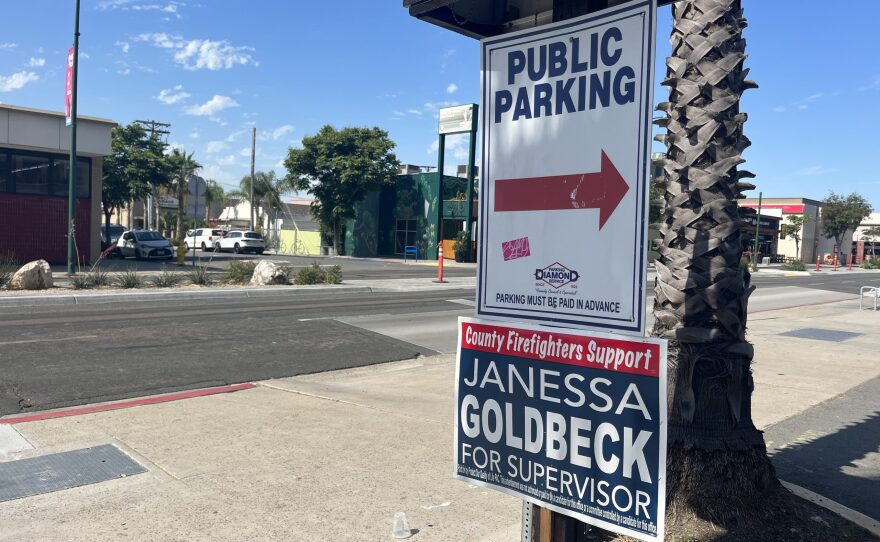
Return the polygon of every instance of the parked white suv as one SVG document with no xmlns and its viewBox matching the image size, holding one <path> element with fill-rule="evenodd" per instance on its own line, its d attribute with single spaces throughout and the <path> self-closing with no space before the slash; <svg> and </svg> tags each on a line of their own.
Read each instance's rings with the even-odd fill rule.
<svg viewBox="0 0 880 542">
<path fill-rule="evenodd" d="M 221 229 L 200 228 L 188 231 L 184 242 L 184 246 L 188 252 L 193 247 L 197 247 L 204 251 L 209 251 L 214 250 L 215 244 L 224 237 L 225 232 Z"/>
<path fill-rule="evenodd" d="M 215 250 L 221 252 L 230 250 L 236 253 L 249 252 L 253 252 L 257 254 L 262 254 L 265 248 L 265 243 L 260 233 L 249 231 L 232 231 L 214 244 Z"/>
</svg>

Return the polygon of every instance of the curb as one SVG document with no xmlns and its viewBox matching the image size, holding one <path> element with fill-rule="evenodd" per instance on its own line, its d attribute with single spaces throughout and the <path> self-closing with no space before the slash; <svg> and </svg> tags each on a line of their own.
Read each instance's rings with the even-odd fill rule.
<svg viewBox="0 0 880 542">
<path fill-rule="evenodd" d="M 282 295 L 306 295 L 313 292 L 323 294 L 343 294 L 372 293 L 374 288 L 363 286 L 346 286 L 291 286 L 271 288 L 220 288 L 213 290 L 178 290 L 174 291 L 109 293 L 43 295 L 8 297 L 0 298 L 0 308 L 8 308 L 38 306 L 58 306 L 87 305 L 125 301 L 130 302 L 210 299 L 264 298 Z"/>
</svg>

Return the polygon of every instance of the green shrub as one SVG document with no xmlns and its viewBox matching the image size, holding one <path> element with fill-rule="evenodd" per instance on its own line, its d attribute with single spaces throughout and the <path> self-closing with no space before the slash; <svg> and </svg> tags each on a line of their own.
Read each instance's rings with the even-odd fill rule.
<svg viewBox="0 0 880 542">
<path fill-rule="evenodd" d="M 0 255 L 0 288 L 6 286 L 12 278 L 16 271 L 19 269 L 20 265 L 16 257 L 12 253 L 8 253 Z"/>
<path fill-rule="evenodd" d="M 325 276 L 325 283 L 330 284 L 338 284 L 342 283 L 342 270 L 340 265 L 334 265 L 324 270 Z"/>
<path fill-rule="evenodd" d="M 328 284 L 340 284 L 342 281 L 342 271 L 340 265 L 334 265 L 323 269 L 316 261 L 311 266 L 305 267 L 299 270 L 292 283 L 299 285 Z"/>
<path fill-rule="evenodd" d="M 112 283 L 111 278 L 108 272 L 103 270 L 98 267 L 93 267 L 88 274 L 88 278 L 91 282 L 94 287 L 108 286 Z"/>
<path fill-rule="evenodd" d="M 317 262 L 314 262 L 311 266 L 305 267 L 299 270 L 294 280 L 294 284 L 299 285 L 304 285 L 323 284 L 326 278 L 324 272 Z"/>
<path fill-rule="evenodd" d="M 201 266 L 196 266 L 189 271 L 189 277 L 191 284 L 205 286 L 209 286 L 214 282 L 208 273 L 207 267 Z"/>
<path fill-rule="evenodd" d="M 256 263 L 247 261 L 233 260 L 230 264 L 221 281 L 226 284 L 244 284 L 250 282 L 256 266 Z"/>
<path fill-rule="evenodd" d="M 175 287 L 181 283 L 183 279 L 182 275 L 169 270 L 164 265 L 158 274 L 154 276 L 151 282 L 154 287 L 167 288 L 171 288 Z"/>
<path fill-rule="evenodd" d="M 129 269 L 116 277 L 115 283 L 119 288 L 130 289 L 140 288 L 143 284 L 142 278 L 141 278 L 136 269 Z"/>
<path fill-rule="evenodd" d="M 806 271 L 806 266 L 802 261 L 796 260 L 794 261 L 786 262 L 780 267 L 784 270 L 793 271 Z"/>
<path fill-rule="evenodd" d="M 861 263 L 860 267 L 866 269 L 880 269 L 880 260 L 866 260 Z"/>
<path fill-rule="evenodd" d="M 88 274 L 76 274 L 72 279 L 71 284 L 75 290 L 92 289 L 95 287 L 92 277 Z"/>
</svg>

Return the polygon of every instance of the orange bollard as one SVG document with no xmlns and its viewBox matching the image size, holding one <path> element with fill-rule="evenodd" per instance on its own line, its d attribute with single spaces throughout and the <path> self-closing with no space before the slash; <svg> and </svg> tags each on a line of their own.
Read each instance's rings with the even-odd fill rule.
<svg viewBox="0 0 880 542">
<path fill-rule="evenodd" d="M 443 249 L 441 245 L 438 249 L 438 276 L 436 282 L 439 283 L 444 283 L 443 274 Z"/>
<path fill-rule="evenodd" d="M 852 270 L 853 258 L 852 256 L 849 257 L 849 261 L 848 270 L 850 271 Z"/>
<path fill-rule="evenodd" d="M 821 267 L 820 259 L 820 255 L 817 254 L 816 267 L 815 271 L 820 271 Z"/>
<path fill-rule="evenodd" d="M 834 260 L 833 264 L 834 266 L 833 271 L 837 271 L 838 265 L 838 260 L 837 253 L 835 253 L 834 256 Z"/>
</svg>

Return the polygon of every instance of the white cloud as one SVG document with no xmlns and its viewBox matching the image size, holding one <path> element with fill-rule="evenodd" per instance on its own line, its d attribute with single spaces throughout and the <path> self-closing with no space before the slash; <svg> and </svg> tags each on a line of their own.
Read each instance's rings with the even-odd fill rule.
<svg viewBox="0 0 880 542">
<path fill-rule="evenodd" d="M 222 157 L 222 158 L 218 159 L 217 163 L 222 166 L 228 166 L 236 164 L 237 160 L 236 156 L 232 154 Z"/>
<path fill-rule="evenodd" d="M 206 153 L 213 154 L 221 152 L 227 148 L 227 144 L 222 141 L 209 141 L 206 146 Z"/>
<path fill-rule="evenodd" d="M 185 153 L 185 149 L 184 145 L 178 142 L 171 141 L 168 145 L 165 150 L 165 155 L 170 155 L 174 150 L 178 150 Z"/>
<path fill-rule="evenodd" d="M 238 130 L 240 131 L 233 132 L 229 134 L 225 140 L 226 142 L 231 143 L 235 141 L 238 137 L 245 133 L 243 130 Z"/>
<path fill-rule="evenodd" d="M 179 36 L 170 35 L 165 33 L 148 33 L 137 36 L 134 40 L 152 43 L 155 47 L 174 50 L 173 59 L 187 70 L 195 70 L 206 69 L 214 71 L 224 69 L 229 69 L 237 65 L 260 65 L 250 54 L 255 48 L 244 46 L 235 46 L 224 40 L 217 41 L 197 39 L 187 40 Z"/>
<path fill-rule="evenodd" d="M 3 43 L 0 43 L 0 50 L 9 50 L 14 49 L 18 47 L 18 43 L 12 43 L 7 42 Z"/>
<path fill-rule="evenodd" d="M 212 179 L 224 185 L 227 185 L 227 188 L 237 187 L 237 178 L 231 173 L 228 170 L 224 165 L 232 165 L 230 164 L 218 164 L 206 164 L 200 172 L 200 176 L 207 179 Z"/>
<path fill-rule="evenodd" d="M 825 175 L 831 173 L 835 171 L 834 169 L 819 165 L 811 166 L 802 169 L 797 172 L 795 176 L 818 176 Z"/>
<path fill-rule="evenodd" d="M 243 147 L 239 153 L 240 156 L 246 157 L 250 157 L 251 155 L 251 147 L 245 147 L 244 149 Z"/>
<path fill-rule="evenodd" d="M 159 95 L 154 98 L 166 105 L 172 105 L 182 101 L 191 96 L 190 94 L 183 90 L 182 85 L 177 85 L 171 89 L 164 89 L 160 91 Z"/>
<path fill-rule="evenodd" d="M 185 110 L 186 114 L 196 116 L 208 116 L 212 117 L 221 111 L 233 107 L 238 107 L 239 105 L 236 101 L 229 97 L 220 95 L 216 95 L 203 104 L 190 106 Z"/>
<path fill-rule="evenodd" d="M 43 58 L 38 58 L 32 57 L 29 59 L 28 66 L 31 67 L 41 67 L 45 65 L 47 61 Z"/>
<path fill-rule="evenodd" d="M 0 76 L 0 92 L 9 92 L 20 89 L 30 83 L 38 80 L 39 78 L 36 73 L 24 71 L 20 71 L 8 76 Z"/>
<path fill-rule="evenodd" d="M 178 18 L 180 18 L 178 11 L 180 7 L 186 6 L 186 3 L 174 0 L 164 3 L 139 3 L 134 0 L 103 0 L 97 4 L 96 9 L 100 11 L 122 10 L 123 11 L 139 11 L 143 12 L 152 11 L 168 14 L 173 14 Z"/>
<path fill-rule="evenodd" d="M 78 54 L 78 59 L 85 60 L 91 59 L 90 58 L 90 56 L 87 52 L 81 51 Z"/>
<path fill-rule="evenodd" d="M 273 130 L 269 131 L 264 131 L 259 134 L 258 139 L 264 141 L 268 140 L 277 141 L 285 135 L 291 132 L 295 129 L 293 125 L 285 124 Z"/>
<path fill-rule="evenodd" d="M 422 111 L 412 108 L 407 110 L 407 113 L 418 116 L 420 116 L 422 115 Z"/>
<path fill-rule="evenodd" d="M 122 41 L 116 41 L 115 44 L 117 46 L 121 49 L 123 53 L 128 53 L 130 49 L 130 45 L 128 42 Z"/>
<path fill-rule="evenodd" d="M 200 138 L 200 134 L 196 129 L 189 134 L 189 137 L 192 139 L 198 139 Z"/>
<path fill-rule="evenodd" d="M 446 89 L 448 94 L 453 94 L 458 91 L 458 86 L 454 83 L 450 83 Z"/>
<path fill-rule="evenodd" d="M 456 160 L 467 160 L 469 151 L 467 144 L 468 142 L 468 134 L 454 134 L 446 136 L 445 143 L 445 150 L 447 154 L 451 153 Z M 435 139 L 429 146 L 427 150 L 427 154 L 436 154 L 439 148 L 439 142 Z"/>
</svg>

